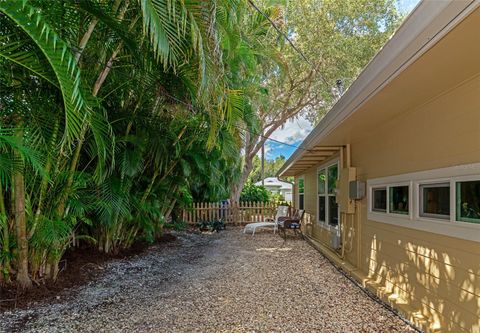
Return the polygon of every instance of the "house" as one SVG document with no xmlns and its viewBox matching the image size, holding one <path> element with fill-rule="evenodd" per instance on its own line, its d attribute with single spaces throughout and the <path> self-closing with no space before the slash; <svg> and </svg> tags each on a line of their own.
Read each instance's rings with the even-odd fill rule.
<svg viewBox="0 0 480 333">
<path fill-rule="evenodd" d="M 480 16 L 479 1 L 425 1 L 421 2 L 335 105 L 325 116 L 282 167 L 278 176 L 294 176 L 294 206 L 306 209 L 307 216 L 302 226 L 304 235 L 312 244 L 349 274 L 401 313 L 415 325 L 427 332 L 480 332 Z"/>
<path fill-rule="evenodd" d="M 274 194 L 281 194 L 285 201 L 290 202 L 292 201 L 292 192 L 293 184 L 289 182 L 280 180 L 278 178 L 274 177 L 266 177 L 263 182 L 263 186 L 269 191 Z M 262 181 L 260 181 L 255 183 L 255 185 L 260 186 L 262 186 Z"/>
</svg>

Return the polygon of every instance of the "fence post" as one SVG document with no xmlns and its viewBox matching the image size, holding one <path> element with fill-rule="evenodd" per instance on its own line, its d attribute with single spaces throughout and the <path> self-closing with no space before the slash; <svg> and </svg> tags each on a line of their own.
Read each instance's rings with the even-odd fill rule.
<svg viewBox="0 0 480 333">
<path fill-rule="evenodd" d="M 265 216 L 264 212 L 265 206 L 265 202 L 262 201 L 260 204 L 261 207 L 260 210 L 261 221 L 265 221 Z"/>
<path fill-rule="evenodd" d="M 200 218 L 201 220 L 200 209 L 200 203 L 196 203 L 195 216 L 195 223 L 199 222 Z"/>
<path fill-rule="evenodd" d="M 211 221 L 212 219 L 212 217 L 210 213 L 213 211 L 210 208 L 212 207 L 212 203 L 211 202 L 207 202 L 207 221 Z"/>
<path fill-rule="evenodd" d="M 238 212 L 237 203 L 238 202 L 234 201 L 232 202 L 231 203 L 231 210 L 232 224 L 235 225 L 238 221 L 237 210 Z"/>
<path fill-rule="evenodd" d="M 218 220 L 218 202 L 214 202 L 213 205 L 213 218 L 214 220 Z"/>
</svg>

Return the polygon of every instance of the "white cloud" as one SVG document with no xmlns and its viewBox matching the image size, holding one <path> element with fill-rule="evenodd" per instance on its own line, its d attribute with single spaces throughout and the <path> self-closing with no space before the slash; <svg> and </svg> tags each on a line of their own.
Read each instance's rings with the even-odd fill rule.
<svg viewBox="0 0 480 333">
<path fill-rule="evenodd" d="M 309 121 L 302 116 L 299 116 L 298 119 L 292 119 L 288 120 L 282 127 L 273 132 L 270 138 L 283 142 L 291 144 L 299 141 L 303 141 L 308 134 L 312 131 L 313 127 Z"/>
<path fill-rule="evenodd" d="M 270 137 L 272 139 L 292 145 L 299 146 L 300 144 L 311 131 L 313 127 L 308 120 L 306 120 L 303 116 L 299 116 L 298 119 L 290 119 L 281 127 L 274 131 Z M 293 151 L 290 146 L 284 145 L 278 142 L 267 140 L 265 147 L 265 156 L 268 158 L 273 158 L 280 154 L 281 154 L 287 157 L 292 153 L 286 153 L 284 150 Z M 257 156 L 261 157 L 261 150 L 258 150 Z"/>
<path fill-rule="evenodd" d="M 267 140 L 265 147 L 265 156 L 268 158 L 274 158 L 280 154 L 284 155 L 288 158 L 295 148 L 292 148 L 291 144 L 298 147 L 308 134 L 312 131 L 313 127 L 307 119 L 300 115 L 297 119 L 290 119 L 280 128 L 273 132 L 270 138 L 278 141 Z M 256 156 L 261 156 L 261 152 L 260 149 Z M 283 142 L 289 145 L 278 143 Z"/>
</svg>

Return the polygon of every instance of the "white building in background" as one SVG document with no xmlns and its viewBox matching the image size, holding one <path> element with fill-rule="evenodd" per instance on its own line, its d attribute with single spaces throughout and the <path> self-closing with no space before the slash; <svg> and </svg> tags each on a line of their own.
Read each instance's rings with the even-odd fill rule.
<svg viewBox="0 0 480 333">
<path fill-rule="evenodd" d="M 275 194 L 281 194 L 285 200 L 285 201 L 290 202 L 292 201 L 292 190 L 293 186 L 292 183 L 282 181 L 275 177 L 268 177 L 264 179 L 264 187 L 272 193 Z M 260 186 L 262 185 L 262 181 L 260 181 L 255 183 L 255 185 Z"/>
</svg>

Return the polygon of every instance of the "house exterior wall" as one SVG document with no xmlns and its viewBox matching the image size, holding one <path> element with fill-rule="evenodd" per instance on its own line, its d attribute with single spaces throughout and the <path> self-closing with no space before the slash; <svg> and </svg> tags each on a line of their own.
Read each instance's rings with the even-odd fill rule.
<svg viewBox="0 0 480 333">
<path fill-rule="evenodd" d="M 368 217 L 369 201 L 365 198 L 356 203 L 355 215 L 342 215 L 347 233 L 344 244 L 345 260 L 358 269 L 355 275 L 359 278 L 365 278 L 366 284 L 392 305 L 403 312 L 410 320 L 427 332 L 480 332 L 480 242 L 415 229 L 416 220 L 411 220 L 412 228 L 385 223 Z M 480 76 L 474 76 L 460 85 L 449 89 L 435 98 L 415 106 L 372 130 L 366 135 L 354 142 L 350 142 L 352 166 L 357 168 L 357 179 L 367 181 L 377 178 L 480 162 Z M 305 171 L 305 207 L 308 220 L 304 226 L 306 234 L 328 247 L 330 231 L 316 223 L 317 205 L 316 178 L 317 166 Z M 298 193 L 298 177 L 295 178 L 295 193 Z M 480 233 L 480 227 L 471 231 Z M 295 194 L 295 204 L 298 205 L 298 198 Z M 348 195 L 344 192 L 339 195 Z"/>
<path fill-rule="evenodd" d="M 285 200 L 285 201 L 290 202 L 292 201 L 292 189 L 281 189 L 281 193 Z"/>
<path fill-rule="evenodd" d="M 326 165 L 339 158 L 338 154 L 307 170 L 302 174 L 295 177 L 296 193 L 298 193 L 298 179 L 303 176 L 305 180 L 305 197 L 304 201 L 305 215 L 305 222 L 304 220 L 305 227 L 304 232 L 319 241 L 325 244 L 330 244 L 331 233 L 336 233 L 336 229 L 328 226 L 322 223 L 318 223 L 318 209 L 317 173 L 319 166 Z M 296 195 L 295 207 L 298 207 L 298 195 Z"/>
</svg>

